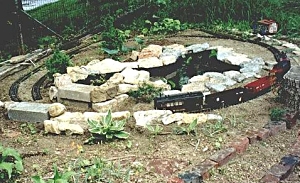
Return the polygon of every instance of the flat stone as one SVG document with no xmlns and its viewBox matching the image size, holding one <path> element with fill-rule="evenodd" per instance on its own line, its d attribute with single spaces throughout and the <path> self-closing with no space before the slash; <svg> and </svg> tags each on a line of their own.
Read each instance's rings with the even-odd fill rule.
<svg viewBox="0 0 300 183">
<path fill-rule="evenodd" d="M 44 122 L 45 120 L 49 120 L 50 117 L 49 116 L 48 108 L 49 108 L 51 104 L 34 103 L 26 102 L 19 102 L 21 103 L 17 103 L 8 108 L 8 116 L 10 120 L 18 121 L 23 122 Z"/>
<path fill-rule="evenodd" d="M 58 98 L 74 100 L 76 101 L 91 102 L 90 92 L 91 94 L 91 92 L 96 86 L 85 85 L 81 84 L 74 84 L 76 83 L 60 87 L 59 89 L 58 87 Z"/>
</svg>

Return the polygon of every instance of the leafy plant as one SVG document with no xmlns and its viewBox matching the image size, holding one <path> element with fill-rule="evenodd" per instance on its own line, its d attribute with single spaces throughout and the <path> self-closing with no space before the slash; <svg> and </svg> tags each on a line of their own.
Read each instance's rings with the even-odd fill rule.
<svg viewBox="0 0 300 183">
<path fill-rule="evenodd" d="M 272 109 L 271 109 L 270 113 L 270 117 L 272 121 L 278 121 L 282 119 L 284 114 L 285 114 L 285 110 L 278 108 L 274 108 Z"/>
<path fill-rule="evenodd" d="M 131 91 L 127 94 L 130 96 L 134 98 L 139 102 L 146 102 L 150 103 L 153 99 L 161 93 L 163 89 L 161 88 L 157 88 L 150 84 L 144 83 L 143 84 L 139 86 L 138 90 L 134 91 Z"/>
<path fill-rule="evenodd" d="M 129 133 L 125 131 L 124 130 L 124 126 L 126 122 L 126 120 L 120 120 L 120 121 L 112 119 L 111 111 L 109 110 L 106 116 L 103 117 L 101 121 L 88 120 L 89 131 L 92 133 L 92 136 L 90 140 L 97 140 L 98 137 L 101 136 L 105 137 L 105 139 L 114 139 L 112 138 L 126 139 L 129 137 Z"/>
<path fill-rule="evenodd" d="M 187 126 L 189 127 L 186 127 L 178 126 L 173 129 L 174 133 L 178 135 L 182 135 L 186 134 L 188 135 L 192 134 L 196 134 L 197 119 L 194 119 L 193 122 L 192 122 Z"/>
<path fill-rule="evenodd" d="M 52 36 L 47 36 L 39 38 L 38 43 L 39 47 L 43 49 L 48 48 L 52 48 L 52 49 L 56 48 L 58 43 L 59 43 L 59 41 L 56 37 Z"/>
<path fill-rule="evenodd" d="M 32 177 L 31 178 L 34 183 L 69 183 L 69 181 L 74 174 L 75 176 L 75 172 L 73 171 L 59 172 L 56 165 L 53 166 L 54 172 L 54 177 L 49 179 L 46 181 L 42 179 L 42 177 L 37 175 Z"/>
<path fill-rule="evenodd" d="M 47 60 L 46 59 L 45 65 L 48 71 L 48 76 L 52 78 L 54 73 L 62 73 L 60 74 L 66 73 L 67 69 L 67 67 L 72 66 L 73 64 L 69 57 L 69 56 L 64 53 L 59 51 L 60 50 L 56 50 L 53 55 L 52 57 Z"/>
<path fill-rule="evenodd" d="M 101 50 L 109 54 L 109 55 L 113 55 L 116 54 L 121 51 L 121 52 L 125 52 L 127 51 L 125 46 L 124 45 L 125 42 L 130 35 L 131 30 L 127 30 L 123 31 L 119 29 L 112 27 L 107 30 L 103 32 L 102 31 L 101 38 L 102 36 L 102 41 L 100 45 L 101 46 Z"/>
<path fill-rule="evenodd" d="M 212 49 L 209 55 L 209 58 L 213 57 L 217 57 L 217 50 L 213 49 L 213 51 Z"/>
<path fill-rule="evenodd" d="M 154 126 L 150 125 L 146 125 L 146 127 L 149 131 L 150 133 L 156 136 L 157 135 L 161 132 L 162 132 L 163 129 L 164 128 L 157 124 Z"/>
<path fill-rule="evenodd" d="M 18 175 L 19 174 L 24 170 L 23 165 L 22 159 L 20 155 L 15 149 L 9 148 L 4 148 L 1 144 L 0 147 L 0 181 L 7 181 L 12 179 L 14 175 Z"/>
<path fill-rule="evenodd" d="M 187 28 L 187 25 L 185 24 L 181 24 L 180 20 L 176 20 L 169 18 L 164 18 L 162 21 L 158 22 L 154 22 L 152 23 L 151 21 L 147 20 L 144 22 L 150 26 L 150 28 L 145 28 L 141 31 L 145 34 L 168 34 L 178 32 L 178 31 L 183 30 Z"/>
</svg>

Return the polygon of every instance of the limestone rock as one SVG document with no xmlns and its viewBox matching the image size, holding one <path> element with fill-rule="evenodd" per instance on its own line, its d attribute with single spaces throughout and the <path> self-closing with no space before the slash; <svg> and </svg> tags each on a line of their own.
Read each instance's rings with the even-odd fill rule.
<svg viewBox="0 0 300 183">
<path fill-rule="evenodd" d="M 59 130 L 58 124 L 60 123 L 58 121 L 46 120 L 44 122 L 44 129 L 46 133 L 50 133 L 59 134 L 62 132 Z"/>
<path fill-rule="evenodd" d="M 83 80 L 87 78 L 89 74 L 87 70 L 83 68 L 77 66 L 75 67 L 67 67 L 67 73 L 71 78 L 72 82 L 77 82 L 79 80 Z"/>
<path fill-rule="evenodd" d="M 56 117 L 62 114 L 66 111 L 66 108 L 63 104 L 59 103 L 54 103 L 52 104 L 51 104 L 48 110 L 49 112 L 50 117 Z"/>
<path fill-rule="evenodd" d="M 116 61 L 112 59 L 107 58 L 99 62 L 89 63 L 86 67 L 87 70 L 91 73 L 103 74 L 110 73 L 118 72 L 122 71 L 125 67 L 126 66 L 122 63 L 118 61 Z"/>
<path fill-rule="evenodd" d="M 168 110 L 149 110 L 147 111 L 140 111 L 134 112 L 133 117 L 135 118 L 137 127 L 138 126 L 142 126 L 145 127 L 146 125 L 150 125 L 156 122 L 162 123 L 161 122 L 164 117 L 169 115 L 172 114 L 172 111 Z"/>
<path fill-rule="evenodd" d="M 161 56 L 159 59 L 162 61 L 163 65 L 169 65 L 175 63 L 177 61 L 177 57 L 173 55 L 168 55 L 170 56 Z"/>
<path fill-rule="evenodd" d="M 72 124 L 65 122 L 60 122 L 59 121 L 58 126 L 59 131 L 67 131 L 71 134 L 77 134 L 81 135 L 84 134 L 84 130 L 80 125 L 76 124 Z"/>
<path fill-rule="evenodd" d="M 166 125 L 176 122 L 180 122 L 179 123 L 183 121 L 183 118 L 184 114 L 182 113 L 174 113 L 172 114 L 171 114 L 167 116 L 166 116 L 163 118 L 162 119 L 163 124 Z"/>
<path fill-rule="evenodd" d="M 110 76 L 109 80 L 107 80 L 107 83 L 112 84 L 117 84 L 115 85 L 122 83 L 123 83 L 124 79 L 123 75 L 120 73 L 116 73 L 111 77 Z"/>
<path fill-rule="evenodd" d="M 128 93 L 130 91 L 134 91 L 138 90 L 138 85 L 124 84 L 119 84 L 118 87 L 118 93 L 123 94 Z"/>
<path fill-rule="evenodd" d="M 150 57 L 146 58 L 140 58 L 138 61 L 139 67 L 142 68 L 152 68 L 159 67 L 163 66 L 163 64 L 162 60 L 161 60 L 156 57 Z"/>
<path fill-rule="evenodd" d="M 93 103 L 102 102 L 113 98 L 117 95 L 118 91 L 118 85 L 105 83 L 103 85 L 96 87 L 91 91 L 91 100 Z"/>
<path fill-rule="evenodd" d="M 92 105 L 92 109 L 97 112 L 101 112 L 103 113 L 108 111 L 111 110 L 116 107 L 118 102 L 117 101 L 116 99 L 111 99 L 113 100 L 104 101 L 106 102 L 94 103 Z"/>
<path fill-rule="evenodd" d="M 124 69 L 121 73 L 121 74 L 124 78 L 124 82 L 128 84 L 137 84 L 147 81 L 149 81 L 150 77 L 150 73 L 147 71 L 140 70 L 142 71 L 140 71 L 129 68 Z"/>
<path fill-rule="evenodd" d="M 77 112 L 66 112 L 61 115 L 57 117 L 51 118 L 50 120 L 61 122 L 69 123 L 72 124 L 76 124 L 80 125 L 83 129 L 87 129 L 88 128 L 88 124 L 85 121 L 85 119 L 83 113 Z"/>
<path fill-rule="evenodd" d="M 107 114 L 107 112 L 102 113 L 98 112 L 86 112 L 83 114 L 86 122 L 89 120 L 99 121 L 103 120 L 103 116 L 104 118 Z M 129 119 L 131 114 L 130 113 L 129 111 L 121 111 L 117 112 L 113 112 L 111 113 L 112 117 L 112 120 L 125 120 Z"/>
<path fill-rule="evenodd" d="M 49 97 L 51 101 L 55 99 L 57 99 L 58 95 L 58 91 L 57 87 L 54 86 L 50 86 L 49 93 Z"/>
<path fill-rule="evenodd" d="M 207 120 L 208 122 L 213 121 L 222 121 L 223 120 L 222 116 L 215 114 L 207 114 Z"/>
<path fill-rule="evenodd" d="M 53 75 L 54 77 L 54 84 L 57 88 L 63 86 L 67 85 L 72 84 L 72 77 L 71 79 L 70 75 L 66 74 L 61 74 L 57 73 Z"/>
<path fill-rule="evenodd" d="M 139 55 L 138 57 L 139 59 L 143 59 L 147 58 L 154 57 L 158 58 L 162 53 L 162 46 L 158 45 L 156 45 L 150 44 L 149 46 L 143 49 L 142 50 Z"/>
<path fill-rule="evenodd" d="M 140 52 L 133 50 L 131 54 L 130 59 L 133 59 L 131 60 L 137 61 L 138 59 L 138 55 L 139 57 Z"/>
<path fill-rule="evenodd" d="M 208 43 L 205 43 L 201 44 L 194 44 L 187 47 L 186 48 L 187 51 L 193 51 L 191 52 L 195 53 L 201 52 L 209 48 L 210 47 Z"/>
</svg>

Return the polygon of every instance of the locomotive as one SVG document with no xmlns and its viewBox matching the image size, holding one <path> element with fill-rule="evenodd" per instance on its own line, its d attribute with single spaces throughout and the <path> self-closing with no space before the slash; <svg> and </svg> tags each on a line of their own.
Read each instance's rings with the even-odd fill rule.
<svg viewBox="0 0 300 183">
<path fill-rule="evenodd" d="M 271 90 L 271 87 L 282 80 L 285 73 L 287 73 L 291 66 L 290 61 L 286 54 L 278 51 L 275 57 L 277 63 L 272 69 L 267 76 L 261 78 L 247 84 L 245 86 L 227 90 L 226 91 L 205 95 L 201 91 L 175 94 L 165 95 L 162 94 L 154 99 L 154 109 L 170 110 L 174 112 L 198 112 L 221 108 L 241 103 L 250 100 L 267 92 Z"/>
</svg>

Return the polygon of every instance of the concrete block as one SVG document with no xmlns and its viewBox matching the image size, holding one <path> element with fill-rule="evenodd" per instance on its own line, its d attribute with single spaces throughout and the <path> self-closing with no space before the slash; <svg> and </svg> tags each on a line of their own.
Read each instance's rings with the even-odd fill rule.
<svg viewBox="0 0 300 183">
<path fill-rule="evenodd" d="M 50 116 L 49 115 L 48 108 L 49 108 L 51 104 L 34 103 L 26 102 L 21 102 L 14 105 L 8 109 L 8 115 L 9 119 L 16 121 L 25 122 L 44 122 L 45 120 L 49 120 Z"/>
<path fill-rule="evenodd" d="M 97 86 L 86 85 L 82 84 L 77 84 L 73 83 L 73 84 L 66 85 L 58 88 L 58 99 L 67 99 L 71 100 L 87 102 L 91 102 L 90 92 Z"/>
</svg>

